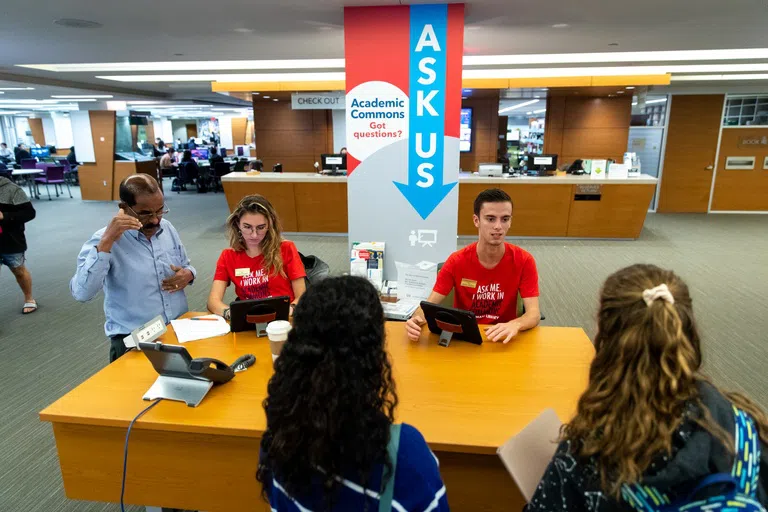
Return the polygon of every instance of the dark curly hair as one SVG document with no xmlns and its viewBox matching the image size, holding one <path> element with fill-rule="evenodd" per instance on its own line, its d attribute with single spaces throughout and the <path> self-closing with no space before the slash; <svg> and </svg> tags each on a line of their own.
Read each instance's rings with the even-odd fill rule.
<svg viewBox="0 0 768 512">
<path fill-rule="evenodd" d="M 262 483 L 262 495 L 267 500 L 273 477 L 295 498 L 310 496 L 313 482 L 322 481 L 326 506 L 331 509 L 340 486 L 335 476 L 356 476 L 361 486 L 366 487 L 374 467 L 382 463 L 386 469 L 384 483 L 390 477 L 392 465 L 387 453 L 390 427 L 398 401 L 390 362 L 385 347 L 384 315 L 377 291 L 367 280 L 357 277 L 343 276 L 328 278 L 308 288 L 296 307 L 292 330 L 275 365 L 275 372 L 268 385 L 268 394 L 263 403 L 267 420 L 267 428 L 262 438 L 257 480 Z"/>
</svg>

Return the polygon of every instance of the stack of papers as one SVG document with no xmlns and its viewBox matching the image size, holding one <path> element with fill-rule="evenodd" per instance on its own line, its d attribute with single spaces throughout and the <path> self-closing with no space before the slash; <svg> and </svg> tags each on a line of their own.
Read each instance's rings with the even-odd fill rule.
<svg viewBox="0 0 768 512">
<path fill-rule="evenodd" d="M 413 314 L 420 304 L 419 302 L 406 300 L 401 300 L 395 303 L 382 302 L 382 306 L 384 313 L 385 319 L 404 321 L 409 319 Z"/>
<path fill-rule="evenodd" d="M 230 332 L 230 326 L 223 318 L 217 315 L 206 315 L 195 318 L 203 318 L 208 320 L 196 320 L 188 319 L 170 320 L 178 340 L 181 343 L 225 335 Z"/>
</svg>

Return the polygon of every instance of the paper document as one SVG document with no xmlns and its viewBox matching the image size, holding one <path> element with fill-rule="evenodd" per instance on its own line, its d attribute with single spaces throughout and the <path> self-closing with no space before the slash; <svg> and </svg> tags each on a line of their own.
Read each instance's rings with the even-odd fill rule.
<svg viewBox="0 0 768 512">
<path fill-rule="evenodd" d="M 416 265 L 412 265 L 400 262 L 396 262 L 396 266 L 398 274 L 398 299 L 403 299 L 417 302 L 427 299 L 435 284 L 437 271 L 437 265 L 429 262 L 421 262 Z"/>
<path fill-rule="evenodd" d="M 223 318 L 217 315 L 207 315 L 196 318 L 205 318 L 211 320 L 198 320 L 186 319 L 170 320 L 179 343 L 181 343 L 225 335 L 230 332 L 230 326 Z"/>
</svg>

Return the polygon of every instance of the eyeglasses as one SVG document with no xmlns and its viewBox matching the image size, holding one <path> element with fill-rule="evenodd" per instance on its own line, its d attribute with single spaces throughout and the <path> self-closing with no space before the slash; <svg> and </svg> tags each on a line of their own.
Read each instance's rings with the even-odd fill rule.
<svg viewBox="0 0 768 512">
<path fill-rule="evenodd" d="M 248 227 L 239 226 L 240 231 L 243 233 L 250 233 L 251 235 L 260 234 L 266 232 L 268 228 L 268 224 L 263 224 L 255 227 L 247 226 Z"/>
<path fill-rule="evenodd" d="M 128 206 L 132 213 L 140 220 L 148 220 L 154 217 L 161 217 L 164 215 L 169 213 L 169 209 L 165 203 L 163 208 L 155 212 L 151 213 L 137 213 L 132 207 Z"/>
</svg>

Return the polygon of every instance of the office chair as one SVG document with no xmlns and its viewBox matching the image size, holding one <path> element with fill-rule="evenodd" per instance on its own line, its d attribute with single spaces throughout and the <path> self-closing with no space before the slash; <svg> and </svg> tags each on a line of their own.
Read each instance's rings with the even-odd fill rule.
<svg viewBox="0 0 768 512">
<path fill-rule="evenodd" d="M 223 189 L 221 182 L 221 177 L 231 172 L 230 165 L 225 162 L 217 162 L 214 167 L 211 179 L 214 192 L 218 192 L 219 188 Z"/>
<path fill-rule="evenodd" d="M 247 160 L 238 160 L 235 164 L 234 169 L 233 167 L 233 172 L 241 172 L 245 171 L 245 168 L 247 164 Z"/>
<path fill-rule="evenodd" d="M 58 188 L 65 184 L 67 185 L 69 196 L 72 198 L 71 190 L 68 183 L 65 179 L 64 172 L 64 167 L 59 165 L 43 164 L 38 164 L 40 169 L 44 170 L 44 173 L 42 177 L 35 178 L 35 184 L 45 184 L 49 200 L 52 200 L 49 188 L 49 184 L 53 184 L 55 189 L 56 197 L 59 197 L 59 193 Z M 62 188 L 62 195 L 63 193 L 63 186 Z"/>
<path fill-rule="evenodd" d="M 30 159 L 22 159 L 20 163 L 22 169 L 30 170 L 32 169 L 36 169 L 37 164 L 37 160 L 33 158 L 28 158 Z"/>
</svg>

